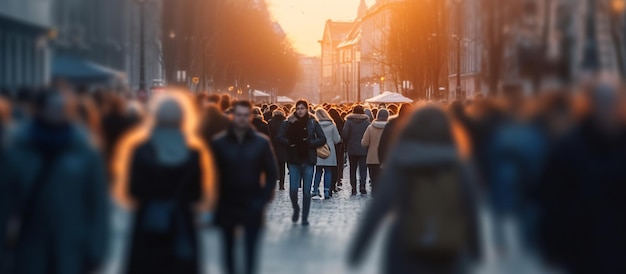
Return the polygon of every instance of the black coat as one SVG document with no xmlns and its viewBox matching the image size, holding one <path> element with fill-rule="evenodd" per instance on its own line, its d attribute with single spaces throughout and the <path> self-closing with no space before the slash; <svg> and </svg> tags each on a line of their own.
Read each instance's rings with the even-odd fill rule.
<svg viewBox="0 0 626 274">
<path fill-rule="evenodd" d="M 260 225 L 263 220 L 265 206 L 271 201 L 278 174 L 275 157 L 269 139 L 253 130 L 249 130 L 240 144 L 232 129 L 218 134 L 212 143 L 212 147 L 219 172 L 219 199 L 215 219 L 216 224 L 225 226 L 240 225 Z M 265 185 L 261 181 L 261 174 L 265 174 Z"/>
<path fill-rule="evenodd" d="M 255 117 L 252 122 L 253 125 L 255 129 L 259 132 L 265 134 L 269 139 L 270 134 L 268 126 L 268 123 L 264 121 L 261 117 Z"/>
<path fill-rule="evenodd" d="M 287 154 L 285 146 L 279 144 L 276 138 L 284 121 L 285 121 L 285 117 L 281 115 L 275 115 L 268 123 L 269 130 L 270 132 L 270 136 L 274 150 L 278 163 L 285 163 L 287 159 Z"/>
<path fill-rule="evenodd" d="M 626 161 L 626 139 L 624 133 L 620 137 L 608 138 L 600 134 L 593 122 L 588 121 L 556 144 L 551 152 L 545 169 L 546 174 L 539 186 L 539 195 L 542 205 L 542 217 L 540 223 L 540 237 L 544 252 L 549 260 L 561 264 L 569 273 L 626 273 L 626 220 L 625 216 L 626 204 L 624 197 L 626 193 L 626 170 L 623 165 Z"/>
<path fill-rule="evenodd" d="M 368 116 L 364 114 L 351 114 L 346 117 L 346 121 L 344 126 L 343 131 L 342 137 L 347 151 L 349 156 L 367 156 L 368 150 L 361 145 L 361 141 L 365 132 L 370 125 L 370 121 Z"/>
<path fill-rule="evenodd" d="M 138 203 L 138 209 L 135 218 L 128 270 L 128 273 L 200 273 L 198 259 L 199 258 L 197 233 L 192 210 L 192 205 L 199 201 L 202 194 L 200 160 L 200 155 L 198 151 L 192 150 L 186 162 L 175 166 L 167 166 L 157 162 L 154 149 L 150 141 L 138 147 L 135 152 L 132 160 L 130 176 L 130 192 L 133 200 Z M 144 220 L 147 216 L 147 205 L 152 201 L 173 199 L 178 201 L 174 214 L 175 223 L 166 234 L 155 234 L 143 228 Z M 180 259 L 175 252 L 177 243 L 190 243 L 191 253 L 190 259 Z"/>
<path fill-rule="evenodd" d="M 281 126 L 276 139 L 278 143 L 286 148 L 287 156 L 287 163 L 315 165 L 317 162 L 317 153 L 316 149 L 323 146 L 328 142 L 321 127 L 317 121 L 313 116 L 309 115 L 308 124 L 306 128 L 309 147 L 308 152 L 308 157 L 305 159 L 299 159 L 294 140 L 288 136 L 291 126 L 297 119 L 293 113 Z"/>
</svg>

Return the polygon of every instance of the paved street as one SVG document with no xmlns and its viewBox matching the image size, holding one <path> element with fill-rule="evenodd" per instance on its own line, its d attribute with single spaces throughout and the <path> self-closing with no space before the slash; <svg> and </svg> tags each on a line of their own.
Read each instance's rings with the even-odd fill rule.
<svg viewBox="0 0 626 274">
<path fill-rule="evenodd" d="M 376 242 L 364 264 L 359 270 L 349 270 L 345 265 L 346 252 L 351 239 L 352 233 L 356 228 L 360 214 L 370 200 L 370 195 L 350 197 L 349 182 L 344 181 L 344 190 L 330 200 L 313 200 L 309 219 L 311 226 L 303 227 L 299 224 L 292 224 L 290 219 L 292 212 L 288 191 L 277 191 L 275 199 L 268 210 L 267 224 L 263 239 L 260 254 L 260 273 L 290 274 L 295 273 L 303 274 L 314 273 L 377 273 L 378 265 L 379 251 L 382 244 L 382 234 L 378 234 Z M 122 268 L 129 221 L 129 214 L 118 209 L 114 215 L 114 240 L 110 262 L 106 273 L 120 273 Z M 205 229 L 202 234 L 204 252 L 203 261 L 207 273 L 222 273 L 220 262 L 221 254 L 220 250 L 221 245 L 219 233 L 214 229 Z"/>
</svg>

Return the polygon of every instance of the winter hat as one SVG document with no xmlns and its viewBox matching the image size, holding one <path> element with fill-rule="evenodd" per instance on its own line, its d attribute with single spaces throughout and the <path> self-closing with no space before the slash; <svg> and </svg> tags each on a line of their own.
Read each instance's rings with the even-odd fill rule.
<svg viewBox="0 0 626 274">
<path fill-rule="evenodd" d="M 364 111 L 364 110 L 363 106 L 359 105 L 357 105 L 353 107 L 353 114 L 365 114 Z"/>
<path fill-rule="evenodd" d="M 389 116 L 389 113 L 387 109 L 380 109 L 377 114 L 377 116 L 376 120 L 379 121 L 387 121 Z"/>
</svg>

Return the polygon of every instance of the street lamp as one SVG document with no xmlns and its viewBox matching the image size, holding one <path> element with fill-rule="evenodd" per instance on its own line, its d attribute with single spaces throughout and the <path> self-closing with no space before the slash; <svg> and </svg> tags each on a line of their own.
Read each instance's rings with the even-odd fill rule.
<svg viewBox="0 0 626 274">
<path fill-rule="evenodd" d="M 455 4 L 457 5 L 457 32 L 456 36 L 457 44 L 457 57 L 456 55 L 457 62 L 456 67 L 457 73 L 456 82 L 455 95 L 455 99 L 462 95 L 461 94 L 462 90 L 461 89 L 461 33 L 462 25 L 461 18 L 462 14 L 461 9 L 462 0 L 455 0 Z"/>
<path fill-rule="evenodd" d="M 385 81 L 385 76 L 381 76 L 380 78 L 381 84 L 381 94 L 385 92 L 385 87 L 384 89 Z"/>
<path fill-rule="evenodd" d="M 139 90 L 144 92 L 146 88 L 145 77 L 145 42 L 144 38 L 145 26 L 145 4 L 146 0 L 134 0 L 139 4 L 140 8 L 140 58 L 139 63 L 140 61 L 139 76 Z"/>
</svg>

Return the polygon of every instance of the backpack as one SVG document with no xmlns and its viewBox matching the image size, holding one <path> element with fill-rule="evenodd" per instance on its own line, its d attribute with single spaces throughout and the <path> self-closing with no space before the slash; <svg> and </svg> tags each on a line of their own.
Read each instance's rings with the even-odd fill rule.
<svg viewBox="0 0 626 274">
<path fill-rule="evenodd" d="M 406 246 L 407 251 L 423 256 L 436 257 L 448 257 L 458 255 L 466 246 L 469 239 L 469 218 L 464 207 L 463 194 L 464 189 L 461 184 L 461 176 L 457 167 L 446 167 L 433 169 L 419 169 L 410 175 L 411 180 L 406 184 L 408 197 L 405 204 L 406 215 L 400 227 L 403 238 L 403 242 Z"/>
</svg>

